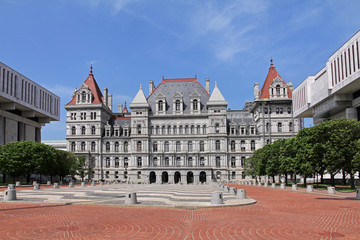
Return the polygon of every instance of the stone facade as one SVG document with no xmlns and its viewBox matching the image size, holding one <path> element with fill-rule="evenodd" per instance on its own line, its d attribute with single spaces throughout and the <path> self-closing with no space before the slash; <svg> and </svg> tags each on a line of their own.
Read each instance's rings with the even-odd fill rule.
<svg viewBox="0 0 360 240">
<path fill-rule="evenodd" d="M 244 174 L 244 167 L 245 159 L 251 156 L 256 149 L 260 148 L 265 144 L 281 138 L 291 137 L 299 131 L 301 120 L 292 118 L 291 101 L 291 84 L 287 85 L 277 73 L 272 63 L 262 90 L 255 84 L 255 101 L 247 102 L 243 110 L 231 110 L 226 108 L 228 104 L 219 89 L 217 83 L 210 94 L 210 80 L 206 78 L 205 89 L 196 78 L 168 79 L 163 78 L 159 85 L 155 86 L 152 80 L 149 84 L 149 96 L 146 97 L 141 86 L 137 94 L 130 105 L 131 112 L 127 111 L 127 106 L 119 105 L 117 113 L 112 110 L 112 96 L 105 87 L 103 95 L 94 78 L 92 71 L 79 90 L 75 89 L 72 100 L 65 106 L 67 113 L 67 149 L 79 155 L 84 155 L 92 169 L 90 179 L 117 180 L 135 182 L 158 183 L 208 183 L 213 180 L 238 180 L 251 177 Z"/>
<path fill-rule="evenodd" d="M 60 118 L 60 98 L 46 89 L 4 64 L 0 62 L 0 146 L 10 142 L 28 140 L 40 142 L 41 140 L 41 127 L 50 122 L 51 121 L 58 121 Z"/>
</svg>

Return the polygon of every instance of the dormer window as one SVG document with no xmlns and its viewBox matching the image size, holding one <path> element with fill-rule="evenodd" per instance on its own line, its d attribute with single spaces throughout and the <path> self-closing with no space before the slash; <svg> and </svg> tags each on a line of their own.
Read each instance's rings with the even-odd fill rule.
<svg viewBox="0 0 360 240">
<path fill-rule="evenodd" d="M 193 101 L 193 110 L 196 111 L 198 110 L 198 100 L 196 99 L 194 100 Z"/>
<path fill-rule="evenodd" d="M 280 97 L 280 85 L 276 85 L 276 96 L 279 97 Z"/>
<path fill-rule="evenodd" d="M 86 92 L 84 91 L 82 91 L 81 96 L 81 102 L 84 103 L 86 102 Z"/>
<path fill-rule="evenodd" d="M 175 103 L 175 109 L 176 111 L 180 111 L 180 100 L 176 100 Z"/>
<path fill-rule="evenodd" d="M 159 111 L 164 111 L 164 103 L 161 99 L 158 103 L 158 107 Z"/>
</svg>

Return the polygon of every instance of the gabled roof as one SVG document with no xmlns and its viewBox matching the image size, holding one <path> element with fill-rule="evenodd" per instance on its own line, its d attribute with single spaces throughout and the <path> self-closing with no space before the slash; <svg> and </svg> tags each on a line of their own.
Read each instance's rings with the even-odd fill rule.
<svg viewBox="0 0 360 240">
<path fill-rule="evenodd" d="M 273 82 L 273 80 L 277 78 L 278 75 L 281 79 L 282 79 L 273 64 L 273 60 L 271 58 L 271 66 L 270 66 L 268 74 L 262 87 L 260 93 L 260 99 L 268 98 L 270 97 L 269 92 L 269 88 Z M 292 98 L 292 92 L 290 88 L 287 85 L 283 79 L 283 85 L 284 83 L 287 87 L 288 93 L 288 97 L 291 98 Z"/>
<path fill-rule="evenodd" d="M 130 108 L 137 107 L 149 107 L 149 105 L 146 98 L 144 93 L 142 89 L 142 85 L 140 85 L 140 88 L 137 94 L 130 105 Z"/>
<path fill-rule="evenodd" d="M 218 88 L 216 81 L 215 83 L 215 87 L 207 103 L 207 105 L 228 105 L 228 103 L 227 102 Z"/>
<path fill-rule="evenodd" d="M 94 104 L 103 103 L 104 99 L 104 98 L 96 81 L 94 78 L 94 76 L 92 70 L 92 64 L 91 66 L 89 75 L 87 78 L 84 82 L 83 84 L 84 84 L 88 87 L 91 92 L 93 96 L 93 98 L 92 103 Z M 66 105 L 75 104 L 76 104 L 76 96 L 74 93 L 72 100 Z M 77 90 L 76 92 L 80 91 L 81 90 Z"/>
</svg>

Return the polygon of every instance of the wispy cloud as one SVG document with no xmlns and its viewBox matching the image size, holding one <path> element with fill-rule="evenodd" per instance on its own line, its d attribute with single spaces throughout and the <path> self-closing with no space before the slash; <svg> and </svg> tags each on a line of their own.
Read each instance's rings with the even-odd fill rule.
<svg viewBox="0 0 360 240">
<path fill-rule="evenodd" d="M 112 13 L 116 15 L 118 13 L 122 10 L 123 10 L 126 5 L 132 2 L 134 2 L 137 0 L 76 0 L 83 5 L 87 6 L 93 9 L 104 6 L 109 9 Z"/>
</svg>

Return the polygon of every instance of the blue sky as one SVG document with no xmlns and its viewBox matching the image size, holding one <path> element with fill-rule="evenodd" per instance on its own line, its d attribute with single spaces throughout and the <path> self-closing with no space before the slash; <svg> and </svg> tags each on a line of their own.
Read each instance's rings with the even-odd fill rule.
<svg viewBox="0 0 360 240">
<path fill-rule="evenodd" d="M 166 78 L 192 77 L 196 74 L 203 85 L 206 77 L 210 77 L 212 89 L 216 80 L 231 109 L 242 109 L 246 101 L 253 100 L 253 82 L 263 83 L 267 74 L 271 56 L 278 71 L 286 82 L 292 81 L 295 87 L 308 76 L 314 74 L 324 66 L 329 56 L 360 29 L 360 0 L 327 0 L 279 0 L 275 1 L 259 0 L 221 0 L 217 1 L 203 0 L 35 0 L 0 0 L 0 61 L 13 68 L 61 97 L 61 121 L 48 124 L 42 130 L 42 140 L 65 140 L 65 111 L 63 107 L 71 98 L 73 90 L 81 85 L 88 75 L 90 64 L 94 65 L 94 75 L 101 89 L 107 87 L 114 97 L 113 103 L 115 107 L 126 100 L 129 104 L 142 83 L 147 96 L 149 80 L 154 80 L 156 85 L 160 83 L 162 76 Z"/>
</svg>

